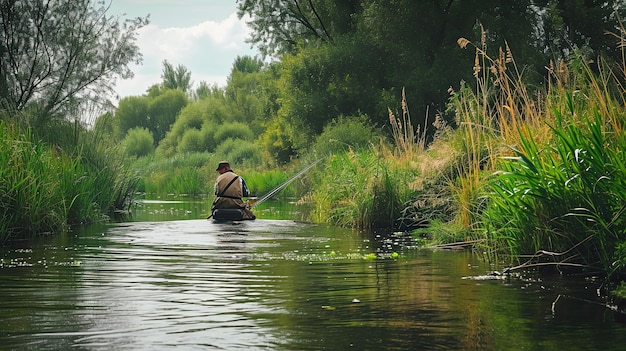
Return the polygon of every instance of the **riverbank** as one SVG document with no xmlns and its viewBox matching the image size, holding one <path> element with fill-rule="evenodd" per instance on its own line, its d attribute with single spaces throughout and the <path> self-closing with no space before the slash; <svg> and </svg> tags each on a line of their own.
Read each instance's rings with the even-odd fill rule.
<svg viewBox="0 0 626 351">
<path fill-rule="evenodd" d="M 97 138 L 94 134 L 82 129 L 79 131 L 69 123 L 62 123 L 56 127 L 52 125 L 37 134 L 29 128 L 23 128 L 16 124 L 0 120 L 0 244 L 10 240 L 21 240 L 39 235 L 54 234 L 67 230 L 68 226 L 104 221 L 117 212 L 127 210 L 135 191 L 136 177 L 129 173 L 115 149 Z M 54 142 L 44 140 L 50 137 Z"/>
</svg>

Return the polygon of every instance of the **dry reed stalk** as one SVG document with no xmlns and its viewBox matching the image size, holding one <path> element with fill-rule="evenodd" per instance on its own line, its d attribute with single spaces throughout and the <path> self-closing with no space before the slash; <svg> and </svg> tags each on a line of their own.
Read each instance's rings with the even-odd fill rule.
<svg viewBox="0 0 626 351">
<path fill-rule="evenodd" d="M 391 125 L 392 133 L 396 148 L 396 157 L 404 159 L 412 159 L 416 152 L 423 152 L 426 147 L 426 133 L 427 127 L 422 130 L 421 126 L 414 128 L 411 122 L 411 115 L 409 111 L 409 107 L 406 100 L 406 93 L 404 88 L 402 88 L 402 100 L 401 102 L 402 114 L 401 118 L 396 117 L 391 109 L 387 108 L 389 115 L 389 122 Z M 428 110 L 426 113 L 425 125 L 428 120 Z"/>
</svg>

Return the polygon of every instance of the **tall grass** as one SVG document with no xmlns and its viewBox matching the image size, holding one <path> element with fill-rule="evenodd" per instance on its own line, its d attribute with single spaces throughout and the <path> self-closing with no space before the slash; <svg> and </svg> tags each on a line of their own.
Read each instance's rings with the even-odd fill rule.
<svg viewBox="0 0 626 351">
<path fill-rule="evenodd" d="M 150 158 L 144 158 L 136 161 L 133 166 L 143 179 L 142 190 L 150 194 L 165 195 L 163 194 L 178 195 L 205 195 L 213 193 L 213 187 L 216 176 L 215 168 L 220 160 L 212 154 L 204 152 L 183 154 L 170 158 L 162 158 L 158 159 Z"/>
<path fill-rule="evenodd" d="M 409 185 L 415 177 L 411 167 L 401 161 L 397 163 L 381 156 L 380 152 L 371 147 L 369 150 L 361 149 L 359 153 L 352 150 L 330 156 L 325 162 L 325 166 L 322 173 L 318 173 L 318 178 L 312 197 L 316 206 L 313 217 L 316 221 L 329 222 L 342 226 L 358 228 L 371 228 L 375 227 L 392 228 L 396 220 L 401 217 L 402 205 L 411 198 L 412 190 Z"/>
<path fill-rule="evenodd" d="M 515 150 L 516 155 L 503 164 L 503 173 L 494 179 L 492 188 L 494 192 L 485 215 L 488 219 L 489 231 L 496 238 L 507 238 L 506 244 L 513 253 L 540 253 L 560 262 L 577 263 L 583 266 L 600 268 L 611 274 L 625 269 L 626 257 L 621 256 L 619 249 L 626 239 L 626 157 L 621 150 L 625 147 L 626 138 L 621 134 L 614 134 L 606 121 L 594 107 L 589 110 L 579 110 L 569 103 L 568 119 L 555 109 L 557 124 L 552 127 L 555 139 L 550 145 L 539 146 L 531 137 L 523 136 L 520 148 Z M 563 122 L 572 118 L 585 119 L 581 125 Z"/>
<path fill-rule="evenodd" d="M 31 143 L 29 134 L 22 133 L 17 127 L 0 122 L 0 225 L 0 240 L 4 241 L 17 235 L 51 232 L 63 229 L 65 222 L 68 204 L 64 201 L 57 174 L 61 172 L 61 166 L 52 151 L 40 144 Z"/>
<path fill-rule="evenodd" d="M 41 141 L 27 128 L 22 128 L 10 123 L 0 121 L 0 241 L 24 238 L 44 233 L 52 233 L 64 230 L 69 225 L 99 221 L 118 210 L 128 209 L 130 198 L 134 192 L 134 177 L 125 174 L 123 164 L 112 161 L 118 159 L 116 153 L 101 150 L 102 144 L 91 142 L 89 147 L 82 148 L 76 145 L 68 151 Z"/>
<path fill-rule="evenodd" d="M 218 175 L 215 170 L 218 163 L 224 159 L 230 161 L 234 171 L 245 179 L 250 189 L 255 195 L 259 194 L 263 195 L 265 191 L 268 191 L 287 178 L 282 171 L 272 170 L 260 173 L 249 166 L 247 162 L 236 157 L 230 158 L 223 153 L 194 152 L 182 154 L 168 158 L 160 158 L 155 156 L 137 159 L 133 164 L 133 168 L 137 170 L 142 179 L 141 190 L 152 195 L 168 195 L 177 196 L 181 195 L 204 196 L 212 195 L 215 180 Z M 239 147 L 230 151 L 244 150 Z M 244 147 L 247 149 L 248 144 Z"/>
<path fill-rule="evenodd" d="M 459 214 L 457 218 L 479 238 L 486 239 L 486 248 L 495 254 L 507 253 L 514 257 L 521 254 L 534 254 L 563 265 L 575 265 L 603 269 L 610 274 L 624 269 L 626 260 L 622 253 L 626 237 L 625 158 L 621 152 L 626 146 L 622 128 L 626 112 L 624 104 L 623 76 L 619 76 L 600 60 L 596 74 L 582 58 L 550 67 L 548 90 L 531 97 L 517 70 L 509 49 L 500 50 L 497 59 L 489 58 L 483 45 L 476 48 L 476 65 L 474 69 L 477 84 L 475 90 L 463 89 L 453 97 L 451 106 L 457 114 L 460 133 L 464 133 L 466 161 L 455 185 Z M 458 43 L 463 47 L 470 45 L 469 41 L 462 39 Z"/>
<path fill-rule="evenodd" d="M 402 89 L 401 104 L 401 117 L 396 117 L 390 108 L 388 108 L 389 121 L 391 126 L 395 149 L 395 157 L 410 160 L 418 153 L 424 151 L 426 140 L 426 127 L 422 130 L 420 125 L 416 128 L 413 127 L 408 106 L 406 99 L 405 88 Z M 426 119 L 425 124 L 426 126 L 427 121 Z"/>
</svg>

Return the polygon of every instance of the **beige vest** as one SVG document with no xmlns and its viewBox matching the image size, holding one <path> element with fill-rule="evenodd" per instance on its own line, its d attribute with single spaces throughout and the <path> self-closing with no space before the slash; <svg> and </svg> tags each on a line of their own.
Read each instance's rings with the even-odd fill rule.
<svg viewBox="0 0 626 351">
<path fill-rule="evenodd" d="M 231 181 L 234 178 L 239 176 L 233 172 L 225 172 L 217 178 L 215 186 L 215 195 L 222 195 L 218 197 L 213 201 L 212 209 L 246 208 L 246 204 L 242 200 L 243 192 L 241 178 L 236 179 L 226 190 L 223 194 L 222 193 L 226 187 Z"/>
</svg>

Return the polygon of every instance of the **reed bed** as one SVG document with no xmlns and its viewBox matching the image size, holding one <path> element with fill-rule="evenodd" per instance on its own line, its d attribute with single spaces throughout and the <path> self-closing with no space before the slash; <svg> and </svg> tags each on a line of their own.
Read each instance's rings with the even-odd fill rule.
<svg viewBox="0 0 626 351">
<path fill-rule="evenodd" d="M 600 61 L 595 74 L 580 56 L 568 63 L 561 62 L 549 68 L 548 90 L 529 93 L 508 49 L 500 50 L 497 59 L 491 59 L 483 46 L 476 46 L 475 89 L 465 88 L 453 95 L 451 106 L 457 114 L 458 132 L 464 135 L 464 162 L 459 165 L 459 177 L 452 185 L 458 212 L 456 220 L 471 232 L 474 239 L 481 239 L 482 249 L 494 256 L 506 254 L 513 260 L 523 254 L 532 254 L 533 259 L 525 265 L 547 260 L 556 265 L 606 271 L 610 275 L 625 269 L 626 193 L 624 185 L 626 160 L 621 151 L 626 147 L 623 130 L 625 111 L 624 103 L 623 77 L 612 70 L 610 65 Z M 463 48 L 472 44 L 462 38 L 459 43 Z"/>
<path fill-rule="evenodd" d="M 392 228 L 397 220 L 401 215 L 403 204 L 412 197 L 413 193 L 408 185 L 415 179 L 415 172 L 404 163 L 394 161 L 382 156 L 379 149 L 373 147 L 368 150 L 363 148 L 358 152 L 351 150 L 329 156 L 325 161 L 323 172 L 318 173 L 312 197 L 316 207 L 312 216 L 315 221 L 332 223 L 341 226 L 357 228 Z"/>
<path fill-rule="evenodd" d="M 70 225 L 96 222 L 104 220 L 117 211 L 129 210 L 131 196 L 134 195 L 136 178 L 128 174 L 115 153 L 105 153 L 98 144 L 90 143 L 90 147 L 82 149 L 78 146 L 67 151 L 44 142 L 33 135 L 31 131 L 6 122 L 0 122 L 0 242 L 21 239 L 43 234 L 63 231 Z"/>
</svg>

